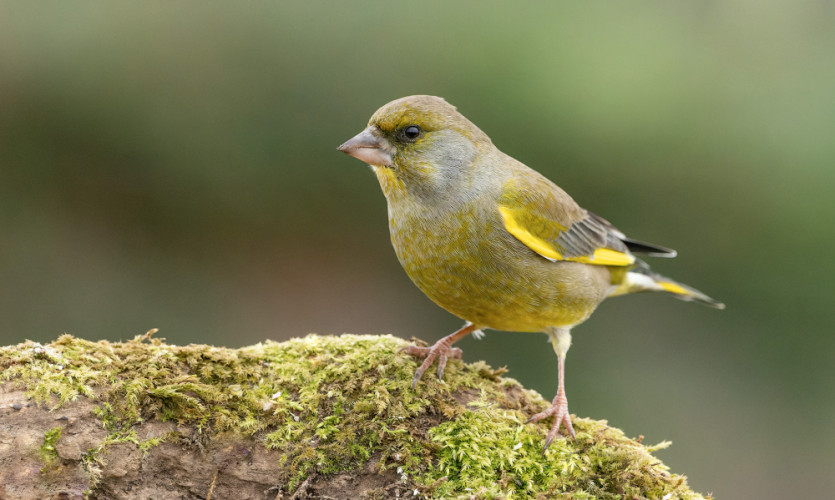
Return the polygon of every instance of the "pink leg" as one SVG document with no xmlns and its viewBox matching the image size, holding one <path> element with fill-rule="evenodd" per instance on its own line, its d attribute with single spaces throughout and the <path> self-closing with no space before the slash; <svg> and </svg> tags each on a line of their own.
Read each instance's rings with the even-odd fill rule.
<svg viewBox="0 0 835 500">
<path fill-rule="evenodd" d="M 476 329 L 475 325 L 467 323 L 464 327 L 436 342 L 433 346 L 429 347 L 408 346 L 401 349 L 401 351 L 411 355 L 426 358 L 416 372 L 413 379 L 412 388 L 414 390 L 418 381 L 436 358 L 438 359 L 438 367 L 437 372 L 439 380 L 442 380 L 443 374 L 447 361 L 451 357 L 457 359 L 462 359 L 462 352 L 460 348 L 452 348 L 451 345 Z"/>
<path fill-rule="evenodd" d="M 558 357 L 558 369 L 559 377 L 557 394 L 553 400 L 551 408 L 546 410 L 531 417 L 528 422 L 536 422 L 552 415 L 554 416 L 554 422 L 547 436 L 543 450 L 548 447 L 558 434 L 560 427 L 564 424 L 568 434 L 576 440 L 576 436 L 568 410 L 567 400 L 564 387 L 564 368 L 565 356 L 563 355 Z"/>
</svg>

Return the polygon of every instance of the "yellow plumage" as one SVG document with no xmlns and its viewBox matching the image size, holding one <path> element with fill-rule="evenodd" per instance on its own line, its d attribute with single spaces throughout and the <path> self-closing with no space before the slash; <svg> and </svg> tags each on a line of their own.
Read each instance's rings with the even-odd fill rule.
<svg viewBox="0 0 835 500">
<path fill-rule="evenodd" d="M 591 255 L 572 257 L 566 257 L 559 251 L 554 243 L 545 240 L 531 233 L 514 213 L 511 209 L 500 205 L 498 209 L 502 216 L 504 225 L 508 232 L 514 236 L 536 253 L 553 261 L 560 261 L 564 260 L 595 265 L 616 266 L 627 266 L 635 262 L 635 257 L 628 253 L 606 248 L 596 248 Z"/>
<path fill-rule="evenodd" d="M 409 277 L 431 300 L 468 323 L 430 348 L 410 347 L 406 352 L 427 358 L 416 373 L 413 385 L 436 358 L 440 378 L 448 357 L 460 357 L 462 351 L 450 345 L 467 334 L 484 328 L 548 333 L 559 359 L 559 387 L 551 409 L 533 417 L 534 421 L 552 415 L 556 418 L 546 441 L 546 447 L 563 425 L 573 435 L 563 383 L 564 360 L 571 341 L 570 329 L 584 321 L 606 297 L 647 290 L 664 290 L 682 298 L 722 306 L 702 293 L 651 272 L 648 266 L 634 256 L 631 250 L 655 255 L 674 256 L 671 250 L 631 240 L 604 219 L 583 209 L 565 192 L 542 175 L 498 150 L 483 132 L 442 99 L 429 96 L 413 96 L 391 102 L 376 111 L 365 130 L 341 146 L 341 150 L 372 165 L 387 199 L 392 243 L 399 260 Z"/>
</svg>

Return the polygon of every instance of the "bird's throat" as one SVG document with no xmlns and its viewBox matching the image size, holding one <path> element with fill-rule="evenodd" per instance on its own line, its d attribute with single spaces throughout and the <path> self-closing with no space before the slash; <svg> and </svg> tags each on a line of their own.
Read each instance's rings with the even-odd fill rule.
<svg viewBox="0 0 835 500">
<path fill-rule="evenodd" d="M 406 188 L 402 180 L 399 179 L 394 169 L 389 167 L 384 167 L 374 166 L 373 169 L 377 177 L 385 196 L 389 199 L 393 197 L 400 197 L 406 195 Z"/>
</svg>

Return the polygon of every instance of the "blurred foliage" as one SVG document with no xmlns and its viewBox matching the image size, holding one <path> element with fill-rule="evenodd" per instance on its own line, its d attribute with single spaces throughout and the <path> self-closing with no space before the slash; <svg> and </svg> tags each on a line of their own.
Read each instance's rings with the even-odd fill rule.
<svg viewBox="0 0 835 500">
<path fill-rule="evenodd" d="M 430 302 L 405 278 L 388 243 L 384 198 L 367 168 L 334 148 L 363 127 L 373 110 L 391 99 L 419 92 L 444 96 L 490 135 L 498 147 L 554 179 L 584 206 L 606 217 L 629 235 L 679 249 L 679 259 L 652 263 L 654 268 L 706 291 L 729 305 L 723 313 L 652 295 L 613 299 L 576 331 L 566 375 L 572 410 L 675 445 L 663 455 L 673 470 L 688 473 L 694 488 L 729 498 L 824 496 L 832 491 L 835 338 L 832 334 L 835 263 L 819 256 L 834 245 L 835 165 L 835 6 L 826 1 L 569 3 L 423 2 L 414 4 L 318 2 L 179 2 L 114 3 L 84 2 L 4 2 L 0 12 L 0 343 L 53 339 L 64 331 L 92 339 L 125 339 L 156 326 L 172 343 L 201 342 L 232 346 L 317 332 L 392 333 L 435 340 L 460 324 Z M 556 362 L 543 336 L 491 333 L 483 342 L 464 341 L 465 357 L 510 367 L 511 375 L 550 398 L 556 386 Z"/>
</svg>

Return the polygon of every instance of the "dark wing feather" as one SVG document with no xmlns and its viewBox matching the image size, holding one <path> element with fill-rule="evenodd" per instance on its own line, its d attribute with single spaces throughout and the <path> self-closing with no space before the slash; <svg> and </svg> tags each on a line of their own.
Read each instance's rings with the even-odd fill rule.
<svg viewBox="0 0 835 500">
<path fill-rule="evenodd" d="M 668 255 L 670 250 L 629 240 L 606 220 L 579 207 L 569 195 L 537 172 L 523 168 L 504 187 L 497 205 L 506 230 L 536 253 L 552 261 L 567 260 L 597 265 L 626 266 L 635 262 L 635 258 L 630 252 L 631 244 L 637 249 Z"/>
<path fill-rule="evenodd" d="M 616 239 L 624 245 L 630 252 L 647 255 L 655 257 L 661 257 L 672 258 L 678 254 L 675 250 L 665 247 L 632 239 L 627 237 L 609 222 L 596 214 L 589 212 L 589 218 L 594 219 L 596 223 L 603 227 L 605 227 L 609 237 Z"/>
<path fill-rule="evenodd" d="M 566 231 L 560 232 L 555 242 L 563 250 L 563 254 L 567 257 L 575 257 L 593 254 L 598 248 L 608 248 L 623 252 L 627 251 L 627 246 L 610 230 L 610 226 L 602 219 L 590 213 L 587 217 L 571 224 Z"/>
</svg>

